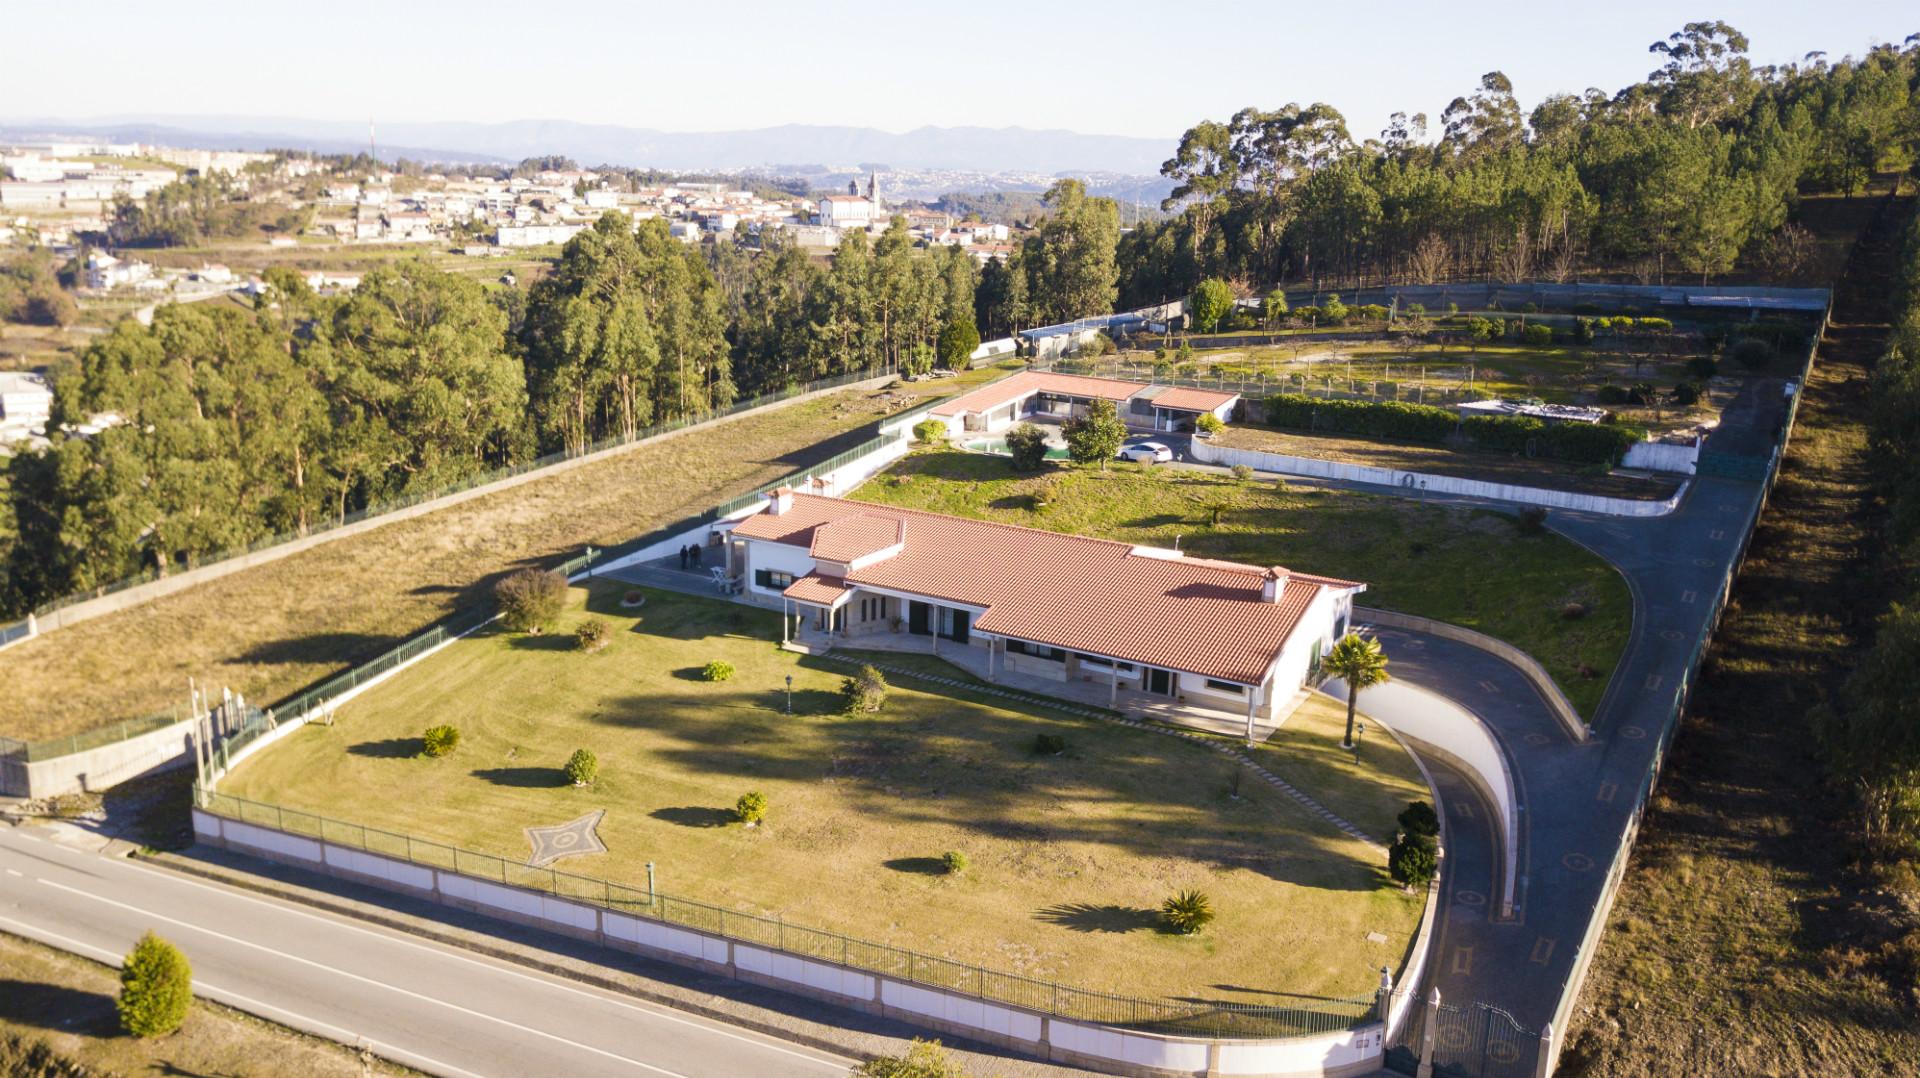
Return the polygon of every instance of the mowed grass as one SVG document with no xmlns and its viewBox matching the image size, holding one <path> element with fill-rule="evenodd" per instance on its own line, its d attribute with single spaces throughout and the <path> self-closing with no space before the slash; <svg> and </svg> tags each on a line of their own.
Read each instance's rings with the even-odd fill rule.
<svg viewBox="0 0 1920 1078">
<path fill-rule="evenodd" d="M 1595 471 L 1567 462 L 1355 436 L 1306 433 L 1240 423 L 1215 436 L 1217 443 L 1227 447 L 1346 462 L 1360 465 L 1637 500 L 1660 500 L 1673 494 L 1679 484 L 1673 479 L 1650 479 Z"/>
<path fill-rule="evenodd" d="M 1102 991 L 1265 1003 L 1300 996 L 1346 997 L 1371 991 L 1381 966 L 1399 967 L 1422 905 L 1385 879 L 1384 854 L 1350 838 L 1249 775 L 1233 796 L 1235 764 L 1206 748 L 1166 734 L 925 691 L 897 678 L 882 714 L 845 717 L 837 689 L 850 668 L 778 650 L 777 615 L 721 601 L 650 591 L 637 616 L 617 603 L 623 588 L 602 584 L 585 606 L 613 627 L 613 643 L 596 655 L 571 650 L 566 632 L 584 616 L 581 590 L 555 636 L 490 633 L 458 642 L 342 708 L 334 726 L 309 726 L 235 770 L 221 790 L 524 861 L 530 848 L 522 830 L 606 809 L 599 831 L 611 852 L 565 860 L 557 868 L 643 887 L 651 860 L 664 893 L 967 962 Z M 1220 916 L 1202 936 L 1183 939 L 1158 930 L 1156 908 L 1181 887 L 1205 890 Z M 442 721 L 462 729 L 458 750 L 439 760 L 417 757 L 423 727 Z M 593 748 L 602 764 L 593 788 L 566 786 L 560 767 L 576 747 Z M 1381 761 L 1387 777 L 1372 793 L 1382 811 L 1405 800 L 1411 761 Z M 753 830 L 731 823 L 730 808 L 748 790 L 769 798 L 769 819 Z M 1038 733 L 1063 735 L 1070 747 L 1061 757 L 1032 753 Z M 707 683 L 698 672 L 716 658 L 735 664 L 731 680 Z M 954 849 L 971 862 L 960 876 L 944 875 L 939 858 Z M 794 715 L 784 714 L 786 676 L 794 677 Z"/>
<path fill-rule="evenodd" d="M 1360 603 L 1453 622 L 1515 644 L 1543 663 L 1582 714 L 1592 715 L 1629 636 L 1632 611 L 1627 585 L 1607 563 L 1578 545 L 1552 534 L 1521 535 L 1513 518 L 1490 512 L 1259 479 L 1243 481 L 1218 473 L 1114 464 L 1104 471 L 1057 465 L 1031 476 L 1015 473 L 1006 458 L 943 450 L 916 452 L 853 492 L 853 498 L 1051 530 L 1181 549 L 1196 555 L 1353 579 L 1369 584 Z M 1581 603 L 1588 612 L 1572 620 L 1563 615 L 1568 603 Z M 1215 503 L 1224 504 L 1217 527 L 1209 524 Z"/>
<path fill-rule="evenodd" d="M 552 564 L 591 545 L 603 548 L 689 516 L 866 440 L 874 422 L 925 397 L 943 395 L 1003 372 L 989 368 L 963 377 L 901 386 L 894 390 L 834 393 L 650 442 L 616 456 L 405 521 L 396 522 L 0 650 L 0 735 L 25 740 L 55 737 L 186 705 L 189 677 L 204 687 L 228 687 L 259 703 L 271 703 L 356 663 L 367 661 L 451 612 L 491 603 L 490 588 L 501 576 L 523 566 Z"/>
<path fill-rule="evenodd" d="M 345 1078 L 367 1074 L 410 1074 L 419 1073 L 370 1057 L 364 1069 L 359 1055 L 348 1047 L 303 1034 L 203 1000 L 196 1000 L 179 1032 L 143 1041 L 120 1031 L 114 1003 L 119 989 L 117 970 L 6 933 L 0 936 L 0 1074 L 50 1077 L 86 1074 L 136 1076 L 225 1075 L 237 1076 L 304 1075 Z"/>
</svg>

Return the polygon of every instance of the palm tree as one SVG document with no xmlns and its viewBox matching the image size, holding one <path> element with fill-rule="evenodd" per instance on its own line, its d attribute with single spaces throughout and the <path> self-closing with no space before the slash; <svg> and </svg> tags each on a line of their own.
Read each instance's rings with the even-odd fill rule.
<svg viewBox="0 0 1920 1078">
<path fill-rule="evenodd" d="M 1377 639 L 1364 638 L 1355 633 L 1347 633 L 1322 659 L 1323 669 L 1329 674 L 1345 681 L 1348 687 L 1347 711 L 1345 733 L 1341 745 L 1342 749 L 1352 749 L 1356 704 L 1359 691 L 1391 680 L 1387 670 L 1388 659 Z"/>
</svg>

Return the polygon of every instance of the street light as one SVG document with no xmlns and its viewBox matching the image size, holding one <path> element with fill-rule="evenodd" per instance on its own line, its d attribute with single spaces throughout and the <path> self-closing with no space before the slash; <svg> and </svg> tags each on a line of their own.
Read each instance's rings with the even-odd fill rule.
<svg viewBox="0 0 1920 1078">
<path fill-rule="evenodd" d="M 790 716 L 792 713 L 792 695 L 793 675 L 787 675 L 785 679 L 786 685 L 787 697 L 786 714 Z"/>
</svg>

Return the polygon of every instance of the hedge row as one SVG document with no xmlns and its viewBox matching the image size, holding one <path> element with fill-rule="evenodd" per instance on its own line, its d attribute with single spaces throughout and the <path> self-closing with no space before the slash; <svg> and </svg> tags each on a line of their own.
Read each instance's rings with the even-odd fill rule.
<svg viewBox="0 0 1920 1078">
<path fill-rule="evenodd" d="M 1267 423 L 1282 428 L 1331 432 L 1436 444 L 1458 437 L 1477 449 L 1529 454 L 1577 463 L 1613 465 L 1645 435 L 1637 428 L 1608 424 L 1565 423 L 1551 424 L 1525 417 L 1477 417 L 1461 420 L 1455 410 L 1420 404 L 1316 398 L 1298 394 L 1277 394 L 1266 399 Z"/>
</svg>

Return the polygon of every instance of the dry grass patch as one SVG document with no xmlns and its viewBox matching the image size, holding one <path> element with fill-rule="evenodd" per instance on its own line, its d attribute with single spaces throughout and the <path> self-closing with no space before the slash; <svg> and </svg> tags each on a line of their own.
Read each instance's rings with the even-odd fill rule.
<svg viewBox="0 0 1920 1078">
<path fill-rule="evenodd" d="M 492 583 L 518 567 L 553 564 L 590 544 L 604 547 L 691 515 L 864 441 L 875 421 L 924 397 L 954 392 L 958 379 L 948 379 L 879 392 L 840 392 L 651 442 L 617 456 L 332 543 L 32 640 L 0 652 L 0 735 L 29 741 L 62 735 L 185 705 L 189 677 L 206 686 L 227 686 L 257 702 L 272 702 L 358 662 L 366 661 L 455 610 L 489 605 Z M 968 381 L 985 380 L 999 371 L 970 374 Z"/>
<path fill-rule="evenodd" d="M 1289 993 L 1342 998 L 1371 991 L 1381 965 L 1399 966 L 1422 905 L 1386 881 L 1383 854 L 1353 840 L 1261 782 L 1234 779 L 1240 768 L 1203 746 L 1154 732 L 926 691 L 899 677 L 881 714 L 844 715 L 838 687 L 851 668 L 779 651 L 777 615 L 720 601 L 653 592 L 636 616 L 609 586 L 570 610 L 559 634 L 590 613 L 613 626 L 612 643 L 594 656 L 505 633 L 460 641 L 345 707 L 333 727 L 311 726 L 238 768 L 221 790 L 525 861 L 529 849 L 522 827 L 559 823 L 604 808 L 600 832 L 611 853 L 562 861 L 560 869 L 644 887 L 650 860 L 666 893 L 967 962 L 1107 991 L 1272 1003 Z M 1197 938 L 1161 933 L 1155 911 L 1170 893 L 1191 886 L 1209 893 L 1220 918 Z M 449 721 L 462 730 L 460 748 L 440 760 L 417 757 L 423 727 Z M 560 771 L 570 752 L 585 745 L 600 757 L 594 786 L 570 787 Z M 750 790 L 769 798 L 767 820 L 751 830 L 732 822 L 731 806 Z M 1370 793 L 1382 812 L 1405 801 L 1406 760 Z M 729 681 L 707 682 L 699 671 L 716 658 L 736 665 Z M 1064 755 L 1035 755 L 1039 733 L 1066 738 Z M 950 876 L 940 860 L 947 850 L 966 855 L 966 872 Z M 785 676 L 793 676 L 794 715 L 785 714 Z"/>
</svg>

